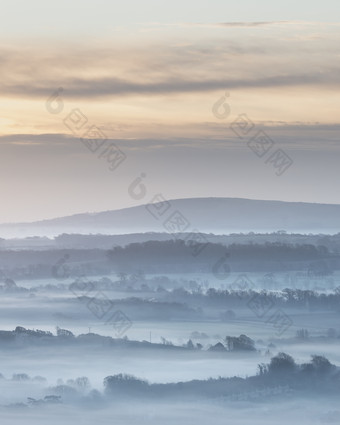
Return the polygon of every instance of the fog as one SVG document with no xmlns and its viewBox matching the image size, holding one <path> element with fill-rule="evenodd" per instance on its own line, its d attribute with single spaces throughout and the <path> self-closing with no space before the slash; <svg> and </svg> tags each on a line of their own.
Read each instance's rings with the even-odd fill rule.
<svg viewBox="0 0 340 425">
<path fill-rule="evenodd" d="M 134 402 L 120 403 L 113 406 L 103 406 L 99 409 L 92 410 L 91 407 L 82 405 L 77 408 L 70 406 L 53 406 L 42 409 L 27 409 L 21 412 L 10 409 L 2 413 L 2 418 L 6 424 L 26 423 L 39 425 L 48 423 L 52 425 L 63 423 L 73 423 L 77 422 L 87 425 L 91 425 L 95 422 L 105 425 L 114 423 L 121 424 L 157 424 L 161 423 L 166 424 L 181 423 L 202 425 L 208 423 L 213 416 L 215 424 L 232 424 L 243 425 L 251 423 L 256 425 L 271 424 L 285 425 L 287 423 L 311 424 L 330 423 L 338 423 L 340 416 L 340 412 L 335 405 L 326 400 L 319 400 L 323 407 L 318 407 L 314 401 L 298 400 L 300 401 L 289 400 L 283 402 L 271 401 L 264 404 L 242 402 L 225 404 L 221 402 L 211 403 L 179 403 L 174 404 L 162 403 L 142 403 Z"/>
<path fill-rule="evenodd" d="M 98 246 L 93 250 L 91 238 L 86 239 L 90 246 L 55 249 L 48 245 L 37 250 L 30 246 L 10 248 L 4 243 L 1 251 L 0 346 L 1 353 L 0 384 L 0 423 L 10 424 L 70 423 L 73 419 L 85 424 L 128 423 L 205 423 L 213 417 L 216 423 L 246 424 L 251 423 L 324 423 L 340 420 L 335 395 L 340 385 L 340 330 L 339 326 L 340 278 L 337 239 L 323 235 L 327 247 L 313 239 L 309 241 L 296 235 L 274 242 L 275 237 L 253 234 L 247 240 L 212 242 L 204 246 L 179 240 L 174 243 L 162 238 L 113 246 L 109 249 Z M 283 369 L 279 374 L 274 363 L 279 363 Z M 285 370 L 285 361 L 293 367 Z"/>
</svg>

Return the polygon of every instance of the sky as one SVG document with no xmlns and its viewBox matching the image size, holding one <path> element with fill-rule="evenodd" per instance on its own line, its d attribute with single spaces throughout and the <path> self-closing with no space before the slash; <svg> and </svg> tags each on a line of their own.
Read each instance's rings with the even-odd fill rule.
<svg viewBox="0 0 340 425">
<path fill-rule="evenodd" d="M 147 202 L 160 193 L 167 199 L 197 197 L 233 197 L 340 204 L 339 171 L 340 2 L 334 0 L 273 2 L 265 0 L 215 1 L 90 1 L 37 1 L 2 0 L 0 7 L 2 19 L 0 30 L 0 192 L 2 203 L 0 222 L 30 221 L 73 214 L 122 208 Z M 131 188 L 139 177 L 145 190 L 144 198 L 132 194 Z"/>
</svg>

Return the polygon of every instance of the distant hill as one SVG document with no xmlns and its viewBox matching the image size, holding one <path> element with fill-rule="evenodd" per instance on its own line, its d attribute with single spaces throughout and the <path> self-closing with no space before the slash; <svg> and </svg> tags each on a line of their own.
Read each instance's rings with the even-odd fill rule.
<svg viewBox="0 0 340 425">
<path fill-rule="evenodd" d="M 117 210 L 95 213 L 86 213 L 29 223 L 7 224 L 0 225 L 0 237 L 7 238 L 11 237 L 44 236 L 52 237 L 64 233 L 93 234 L 123 234 L 147 232 L 164 232 L 197 231 L 206 233 L 225 234 L 241 232 L 275 232 L 281 230 L 299 233 L 321 233 L 334 234 L 340 232 L 340 205 L 256 200 L 233 198 L 192 198 L 186 199 L 169 200 L 168 208 L 163 215 L 157 218 L 157 206 L 159 207 L 158 211 L 162 211 L 162 205 L 144 205 Z M 180 212 L 187 222 L 187 228 L 167 227 L 165 221 L 176 211 Z"/>
</svg>

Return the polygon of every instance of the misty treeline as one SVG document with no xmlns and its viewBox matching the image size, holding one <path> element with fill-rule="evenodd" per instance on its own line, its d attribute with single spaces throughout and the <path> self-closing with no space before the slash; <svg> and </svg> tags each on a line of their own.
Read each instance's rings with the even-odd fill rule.
<svg viewBox="0 0 340 425">
<path fill-rule="evenodd" d="M 229 285 L 230 289 L 218 289 L 209 287 L 193 280 L 176 282 L 161 276 L 149 280 L 144 278 L 139 284 L 139 289 L 133 288 L 133 283 L 127 279 L 113 281 L 107 278 L 102 278 L 98 281 L 86 280 L 86 285 L 82 287 L 78 280 L 66 285 L 59 283 L 42 285 L 32 288 L 21 287 L 12 280 L 8 279 L 0 287 L 0 292 L 8 297 L 24 296 L 33 299 L 52 293 L 66 294 L 62 302 L 70 313 L 75 304 L 80 302 L 84 305 L 95 304 L 101 293 L 105 293 L 106 300 L 135 320 L 148 319 L 163 320 L 196 320 L 204 317 L 208 317 L 228 322 L 238 318 L 238 312 L 250 308 L 253 303 L 285 309 L 297 309 L 306 313 L 316 311 L 331 311 L 340 314 L 340 286 L 329 292 L 286 288 L 281 290 L 251 289 L 247 287 L 250 281 L 244 278 Z M 122 296 L 118 298 L 110 295 L 110 291 L 116 291 Z M 58 303 L 53 307 L 58 311 Z M 47 302 L 42 299 L 41 304 Z M 167 290 L 165 286 L 171 286 Z"/>
<path fill-rule="evenodd" d="M 181 289 L 175 289 L 168 294 L 167 300 L 175 299 L 174 300 L 180 299 L 184 302 L 194 302 L 202 306 L 229 307 L 235 307 L 244 305 L 255 298 L 257 302 L 263 305 L 272 305 L 279 306 L 283 308 L 304 308 L 310 311 L 317 310 L 332 310 L 340 313 L 340 287 L 331 293 L 320 293 L 310 290 L 305 290 L 285 288 L 281 291 L 271 291 L 263 290 L 259 291 L 253 290 L 237 290 L 233 289 L 229 290 L 222 290 L 213 288 L 209 288 L 205 293 L 194 292 L 194 293 Z"/>
<path fill-rule="evenodd" d="M 23 238 L 9 239 L 0 238 L 0 249 L 39 249 L 39 250 L 56 248 L 61 249 L 110 249 L 114 246 L 125 246 L 132 243 L 142 243 L 148 241 L 166 241 L 174 238 L 186 240 L 192 238 L 192 234 L 188 233 L 175 234 L 155 232 L 147 232 L 145 233 L 135 233 L 118 235 L 96 234 L 73 234 L 63 233 L 53 238 L 41 237 L 36 236 Z M 305 245 L 324 246 L 334 253 L 340 252 L 340 233 L 332 235 L 320 234 L 310 234 L 288 233 L 284 231 L 279 231 L 270 233 L 257 233 L 253 232 L 245 233 L 232 233 L 228 235 L 218 235 L 210 233 L 203 233 L 199 236 L 211 243 L 218 243 L 227 246 L 234 244 L 246 244 L 255 243 L 259 244 L 274 243 Z"/>
<path fill-rule="evenodd" d="M 176 345 L 162 336 L 161 343 L 145 341 L 130 341 L 127 337 L 119 338 L 114 338 L 93 333 L 75 335 L 69 330 L 56 327 L 56 335 L 49 331 L 27 329 L 21 326 L 17 326 L 13 331 L 0 331 L 0 348 L 6 347 L 15 349 L 28 346 L 50 347 L 51 346 L 57 347 L 70 346 L 76 348 L 91 345 L 92 348 L 106 348 L 111 349 L 120 348 L 136 350 L 136 349 L 161 350 L 179 351 L 180 352 L 205 349 L 208 351 L 224 351 L 228 352 L 247 351 L 256 351 L 255 345 L 255 341 L 243 334 L 238 337 L 231 336 L 227 336 L 220 342 L 214 345 L 209 344 L 205 347 L 199 343 L 195 343 L 190 339 L 185 343 L 180 345 Z"/>
<path fill-rule="evenodd" d="M 228 355 L 228 353 L 263 354 L 269 355 L 276 346 L 272 342 L 268 344 L 260 340 L 257 341 L 244 334 L 237 336 L 226 335 L 223 339 L 218 334 L 211 338 L 203 332 L 192 332 L 187 342 L 176 344 L 168 339 L 161 337 L 161 342 L 157 342 L 129 340 L 127 336 L 115 338 L 94 333 L 81 334 L 77 336 L 72 331 L 56 327 L 55 335 L 49 331 L 27 329 L 21 326 L 17 326 L 14 331 L 8 331 L 0 330 L 0 348 L 16 350 L 28 347 L 39 347 L 40 351 L 52 347 L 56 350 L 68 347 L 72 350 L 82 350 L 88 348 L 92 350 L 129 350 L 132 352 L 140 352 L 140 350 L 150 353 L 191 353 L 199 352 L 209 354 L 211 351 Z M 309 341 L 315 343 L 329 341 L 335 341 L 340 339 L 339 332 L 333 328 L 329 328 L 324 335 L 313 335 L 309 333 L 307 329 L 301 328 L 296 331 L 295 337 L 286 340 L 291 345 L 295 343 L 299 344 L 303 341 Z M 22 375 L 22 380 L 26 380 L 25 375 Z M 211 341 L 218 339 L 217 343 Z M 258 342 L 260 348 L 256 347 Z M 279 342 L 283 342 L 282 337 Z M 205 338 L 207 341 L 203 344 Z M 18 375 L 18 380 L 21 375 Z"/>
<path fill-rule="evenodd" d="M 326 247 L 309 244 L 291 244 L 279 242 L 258 244 L 258 243 L 231 244 L 227 246 L 219 243 L 198 243 L 197 242 L 180 240 L 152 241 L 130 244 L 124 247 L 118 246 L 111 249 L 53 249 L 49 248 L 37 250 L 27 249 L 20 249 L 14 250 L 4 249 L 0 250 L 0 277 L 10 277 L 14 279 L 27 279 L 53 277 L 60 280 L 66 277 L 101 275 L 123 272 L 130 272 L 137 269 L 143 269 L 144 273 L 151 273 L 200 272 L 211 273 L 215 265 L 221 257 L 228 256 L 228 263 L 232 271 L 273 272 L 295 270 L 307 270 L 312 276 L 329 276 L 336 270 L 340 270 L 340 256 Z"/>
<path fill-rule="evenodd" d="M 37 407 L 48 404 L 73 403 L 102 404 L 130 398 L 144 400 L 192 399 L 247 400 L 268 401 L 268 397 L 283 396 L 291 396 L 295 398 L 321 394 L 328 397 L 336 397 L 340 389 L 340 371 L 335 365 L 331 364 L 326 357 L 312 354 L 310 362 L 299 364 L 288 354 L 281 352 L 271 358 L 268 364 L 262 363 L 258 365 L 258 371 L 256 375 L 244 378 L 234 376 L 229 378 L 221 377 L 216 379 L 200 380 L 172 383 L 152 383 L 128 374 L 121 373 L 105 377 L 103 381 L 104 390 L 100 391 L 92 388 L 89 379 L 85 376 L 74 379 L 70 379 L 65 382 L 60 378 L 55 386 L 45 386 L 44 395 L 40 400 L 29 396 L 26 402 L 18 403 L 11 407 Z M 30 381 L 31 378 L 24 374 L 17 374 L 10 379 L 18 384 Z M 42 377 L 37 377 L 40 385 L 46 385 L 46 379 Z M 0 379 L 5 380 L 2 375 Z"/>
<path fill-rule="evenodd" d="M 227 378 L 223 377 L 172 383 L 152 383 L 128 374 L 122 373 L 106 376 L 103 381 L 104 390 L 100 391 L 92 388 L 90 382 L 86 376 L 65 381 L 58 379 L 57 385 L 45 387 L 43 398 L 38 399 L 27 397 L 27 403 L 21 403 L 22 406 L 40 406 L 46 404 L 53 404 L 79 402 L 97 404 L 114 402 L 125 399 L 152 400 L 163 400 L 176 399 L 180 400 L 201 399 L 235 400 L 232 396 L 238 395 L 240 400 L 254 399 L 254 395 L 258 394 L 257 401 L 268 402 L 268 397 L 283 396 L 293 396 L 295 400 L 301 397 L 319 395 L 330 397 L 336 397 L 340 389 L 340 370 L 325 357 L 320 355 L 312 355 L 309 362 L 299 364 L 287 353 L 281 352 L 270 359 L 269 364 L 262 363 L 258 365 L 258 374 L 244 378 L 235 376 Z M 46 384 L 45 378 L 41 378 L 40 385 Z M 28 377 L 22 380 L 16 380 L 18 383 L 29 380 Z"/>
<path fill-rule="evenodd" d="M 10 348 L 14 349 L 23 348 L 31 346 L 37 346 L 41 348 L 48 348 L 52 346 L 56 348 L 68 346 L 75 349 L 78 348 L 82 350 L 86 347 L 101 349 L 128 349 L 135 350 L 139 349 L 177 351 L 182 352 L 195 349 L 202 350 L 202 345 L 191 345 L 190 340 L 186 343 L 181 345 L 175 345 L 163 338 L 161 343 L 154 342 L 129 340 L 126 336 L 119 338 L 114 338 L 110 336 L 104 336 L 94 333 L 81 334 L 77 336 L 69 330 L 57 327 L 55 335 L 49 331 L 45 331 L 37 329 L 33 330 L 25 328 L 21 326 L 17 326 L 13 331 L 0 330 L 0 348 Z"/>
<path fill-rule="evenodd" d="M 210 271 L 220 258 L 227 255 L 231 270 L 236 271 L 242 270 L 263 271 L 305 270 L 310 269 L 313 263 L 323 260 L 315 266 L 315 273 L 322 275 L 332 274 L 332 270 L 340 267 L 340 259 L 337 254 L 331 254 L 327 248 L 323 246 L 287 244 L 282 243 L 248 244 L 232 244 L 228 246 L 214 243 L 200 244 L 188 241 L 178 240 L 171 240 L 167 241 L 150 241 L 130 244 L 125 247 L 116 247 L 108 252 L 108 257 L 117 268 L 126 268 L 133 262 L 135 267 L 141 268 L 146 272 L 161 270 L 167 271 L 190 271 L 195 269 L 203 272 Z"/>
<path fill-rule="evenodd" d="M 187 291 L 183 289 L 175 289 L 171 291 L 162 291 L 158 298 L 146 299 L 135 297 L 130 297 L 112 300 L 116 308 L 123 310 L 132 320 L 148 319 L 165 320 L 194 320 L 207 318 L 229 322 L 238 318 L 238 311 L 253 310 L 256 305 L 279 308 L 286 310 L 298 310 L 307 313 L 322 311 L 330 311 L 340 314 L 340 290 L 333 293 L 319 293 L 307 290 L 296 290 L 288 289 L 273 292 L 264 290 L 260 291 L 248 290 L 221 290 L 210 288 L 204 293 Z M 85 304 L 92 302 L 90 297 L 86 296 L 79 299 Z"/>
<path fill-rule="evenodd" d="M 243 307 L 249 304 L 254 298 L 259 303 L 263 305 L 271 305 L 284 308 L 303 309 L 308 311 L 325 310 L 332 311 L 340 313 L 340 286 L 331 292 L 319 292 L 311 290 L 294 289 L 288 288 L 273 291 L 264 289 L 260 290 L 248 289 L 236 289 L 235 285 L 231 284 L 231 289 L 204 288 L 198 284 L 196 285 L 192 284 L 193 289 L 176 288 L 168 290 L 158 287 L 153 289 L 148 286 L 143 286 L 143 292 L 147 291 L 155 295 L 152 299 L 148 298 L 146 299 L 133 296 L 122 299 L 116 299 L 112 300 L 116 306 L 125 307 L 137 307 L 141 309 L 149 307 L 153 307 L 156 314 L 158 310 L 169 308 L 176 309 L 179 315 L 183 311 L 189 312 L 190 306 L 194 306 L 191 312 L 201 312 L 200 308 L 205 307 L 228 308 L 234 308 Z M 93 283 L 95 290 L 103 290 L 102 285 Z M 88 301 L 93 298 L 83 296 Z M 234 315 L 230 314 L 228 318 L 232 319 Z"/>
<path fill-rule="evenodd" d="M 299 364 L 288 354 L 282 352 L 272 357 L 269 364 L 258 364 L 258 375 L 243 378 L 237 377 L 202 380 L 164 384 L 150 384 L 146 381 L 138 379 L 130 375 L 119 374 L 114 376 L 109 376 L 104 379 L 105 393 L 113 398 L 126 397 L 150 397 L 154 399 L 165 397 L 199 397 L 206 398 L 227 397 L 237 393 L 247 393 L 253 391 L 258 391 L 270 388 L 287 387 L 294 392 L 294 397 L 310 394 L 336 395 L 340 389 L 340 371 L 335 365 L 331 364 L 326 357 L 312 354 L 310 362 Z"/>
</svg>

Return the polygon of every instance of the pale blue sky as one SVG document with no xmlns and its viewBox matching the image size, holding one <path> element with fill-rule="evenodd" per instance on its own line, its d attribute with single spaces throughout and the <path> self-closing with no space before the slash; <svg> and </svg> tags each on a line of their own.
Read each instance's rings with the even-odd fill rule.
<svg viewBox="0 0 340 425">
<path fill-rule="evenodd" d="M 2 0 L 0 5 L 1 15 L 0 33 L 2 37 L 35 37 L 43 34 L 48 37 L 66 37 L 70 35 L 105 36 L 109 35 L 118 27 L 127 27 L 140 24 L 153 23 L 169 24 L 189 22 L 194 23 L 202 22 L 209 23 L 221 22 L 278 21 L 309 21 L 338 22 L 340 17 L 340 5 L 339 0 L 310 1 L 306 0 L 287 0 L 283 1 L 263 0 L 239 0 L 235 1 L 217 0 L 174 0 L 170 1 L 156 0 L 126 0 L 122 1 L 102 0 L 60 0 L 56 1 L 36 0 Z"/>
</svg>

